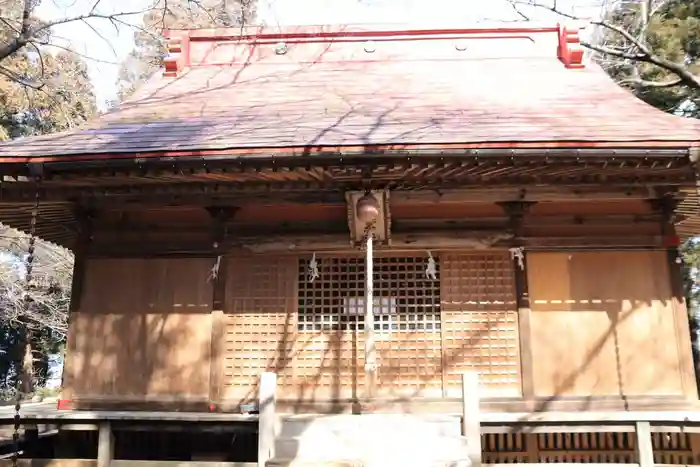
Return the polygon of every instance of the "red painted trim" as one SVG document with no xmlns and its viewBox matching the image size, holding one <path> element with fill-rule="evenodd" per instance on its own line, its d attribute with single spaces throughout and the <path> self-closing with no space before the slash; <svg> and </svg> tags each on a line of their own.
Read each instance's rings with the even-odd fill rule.
<svg viewBox="0 0 700 467">
<path fill-rule="evenodd" d="M 73 402 L 74 401 L 70 400 L 59 399 L 57 402 L 57 410 L 73 410 Z"/>
<path fill-rule="evenodd" d="M 441 35 L 413 37 L 408 37 L 404 36 L 398 37 L 384 37 L 372 41 L 378 43 L 387 42 L 428 41 L 441 40 L 445 41 L 457 39 L 475 40 L 488 39 L 527 39 L 532 40 L 532 36 L 526 35 L 488 34 L 490 35 L 484 35 L 464 37 L 461 35 Z M 329 42 L 327 40 L 312 37 L 305 40 L 301 40 L 287 41 L 285 42 L 296 44 L 316 44 Z M 351 38 L 342 38 L 331 41 L 335 44 L 356 43 L 366 42 L 366 39 L 349 37 Z M 271 45 L 280 42 L 266 37 L 259 40 L 251 41 L 248 44 L 257 45 Z M 226 43 L 241 42 L 243 41 L 226 40 L 222 39 L 221 41 Z"/>
<path fill-rule="evenodd" d="M 190 30 L 167 30 L 162 33 L 166 38 L 186 35 L 192 41 L 252 40 L 295 40 L 308 38 L 325 39 L 332 39 L 341 37 L 368 38 L 399 36 L 403 35 L 415 37 L 430 35 L 497 34 L 550 33 L 559 31 L 559 26 L 545 27 L 512 27 L 425 29 L 398 28 L 356 29 L 349 27 L 345 29 L 338 26 L 324 28 L 311 26 L 309 27 L 288 28 L 288 32 L 279 32 L 271 28 L 267 30 L 258 28 L 256 33 L 254 28 L 236 29 L 238 28 Z"/>
<path fill-rule="evenodd" d="M 664 246 L 671 247 L 676 247 L 680 246 L 682 242 L 680 237 L 676 235 L 668 235 L 664 237 Z"/>
<path fill-rule="evenodd" d="M 271 154 L 289 157 L 325 153 L 360 153 L 403 151 L 451 151 L 489 149 L 514 150 L 523 149 L 628 149 L 651 150 L 665 148 L 686 149 L 700 144 L 700 142 L 687 140 L 671 141 L 650 140 L 652 141 L 628 141 L 606 142 L 586 141 L 582 142 L 570 141 L 514 142 L 492 143 L 461 143 L 373 145 L 294 147 L 266 147 L 194 150 L 109 153 L 99 153 L 71 154 L 47 156 L 13 157 L 0 157 L 0 164 L 14 164 L 37 163 L 92 161 L 122 159 L 148 159 L 168 157 L 174 158 L 183 157 L 229 156 L 240 157 L 267 157 Z"/>
</svg>

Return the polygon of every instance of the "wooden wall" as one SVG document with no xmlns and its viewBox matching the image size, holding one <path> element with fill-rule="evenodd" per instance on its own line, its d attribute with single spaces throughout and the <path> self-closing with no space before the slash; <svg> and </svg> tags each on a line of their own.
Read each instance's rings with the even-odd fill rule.
<svg viewBox="0 0 700 467">
<path fill-rule="evenodd" d="M 95 259 L 86 261 L 82 299 L 79 308 L 71 313 L 64 378 L 64 398 L 108 398 L 112 397 L 140 399 L 147 395 L 157 399 L 163 396 L 186 399 L 199 398 L 206 400 L 209 391 L 212 284 L 206 280 L 214 260 L 206 259 Z"/>
<path fill-rule="evenodd" d="M 528 254 L 528 278 L 531 308 L 531 345 L 535 394 L 541 397 L 558 396 L 681 395 L 691 392 L 693 381 L 687 317 L 677 298 L 672 295 L 666 251 L 638 251 L 631 252 L 546 252 Z"/>
<path fill-rule="evenodd" d="M 683 305 L 671 292 L 666 251 L 610 252 L 535 252 L 526 254 L 530 309 L 518 308 L 515 281 L 518 264 L 507 250 L 435 253 L 439 272 L 436 281 L 426 277 L 427 254 L 379 254 L 375 281 L 379 375 L 374 394 L 381 398 L 412 397 L 459 397 L 461 371 L 474 368 L 480 373 L 485 398 L 577 398 L 658 395 L 695 398 L 688 329 Z M 63 399 L 179 399 L 234 406 L 254 400 L 260 373 L 271 370 L 279 374 L 280 398 L 300 404 L 317 401 L 360 399 L 369 394 L 364 375 L 364 334 L 361 323 L 364 289 L 364 262 L 360 252 L 318 257 L 319 277 L 311 281 L 308 275 L 309 255 L 236 255 L 223 258 L 221 282 L 209 278 L 215 259 L 92 259 L 87 262 L 82 300 L 71 316 Z M 347 297 L 354 297 L 355 312 L 348 309 Z"/>
</svg>

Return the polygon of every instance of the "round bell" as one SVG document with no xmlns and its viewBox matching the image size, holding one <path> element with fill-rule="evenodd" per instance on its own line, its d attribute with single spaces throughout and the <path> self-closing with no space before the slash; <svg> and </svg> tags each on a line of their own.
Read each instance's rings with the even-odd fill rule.
<svg viewBox="0 0 700 467">
<path fill-rule="evenodd" d="M 365 224 L 375 221 L 379 215 L 380 206 L 378 201 L 372 194 L 368 192 L 357 201 L 356 208 L 356 214 L 358 219 Z"/>
</svg>

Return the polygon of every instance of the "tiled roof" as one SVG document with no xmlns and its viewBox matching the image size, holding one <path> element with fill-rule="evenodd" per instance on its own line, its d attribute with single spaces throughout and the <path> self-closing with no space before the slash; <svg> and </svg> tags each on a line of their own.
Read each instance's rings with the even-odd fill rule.
<svg viewBox="0 0 700 467">
<path fill-rule="evenodd" d="M 618 142 L 637 147 L 662 140 L 687 145 L 700 140 L 700 122 L 666 114 L 642 102 L 616 84 L 596 65 L 577 66 L 578 45 L 570 39 L 562 50 L 560 43 L 568 38 L 559 27 L 550 28 L 432 31 L 386 30 L 360 33 L 347 29 L 319 34 L 320 29 L 300 30 L 293 35 L 262 32 L 241 36 L 239 31 L 196 31 L 171 35 L 180 38 L 172 50 L 183 49 L 167 63 L 175 76 L 156 75 L 128 102 L 87 125 L 68 132 L 8 142 L 0 146 L 0 157 L 247 148 L 359 145 L 434 144 L 531 143 L 578 142 L 584 143 Z"/>
</svg>

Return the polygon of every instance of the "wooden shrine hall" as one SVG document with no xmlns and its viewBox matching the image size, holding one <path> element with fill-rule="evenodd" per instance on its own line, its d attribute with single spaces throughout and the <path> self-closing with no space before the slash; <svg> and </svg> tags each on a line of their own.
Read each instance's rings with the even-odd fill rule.
<svg viewBox="0 0 700 467">
<path fill-rule="evenodd" d="M 434 29 L 397 26 L 331 26 L 170 31 L 165 67 L 119 107 L 72 131 L 0 143 L 0 222 L 72 250 L 76 259 L 60 413 L 158 411 L 229 415 L 259 413 L 261 374 L 274 376 L 275 413 L 290 420 L 320 420 L 328 414 L 374 421 L 385 432 L 410 429 L 379 416 L 458 416 L 464 407 L 463 374 L 478 375 L 478 410 L 482 415 L 482 462 L 608 462 L 649 464 L 656 463 L 700 464 L 698 393 L 678 245 L 700 231 L 697 164 L 700 156 L 700 122 L 666 114 L 633 97 L 584 56 L 576 27 L 516 25 L 492 28 Z M 557 429 L 518 429 L 519 425 L 546 421 Z M 616 431 L 603 425 L 622 418 L 633 427 Z M 335 443 L 313 429 L 315 446 Z M 365 436 L 385 436 L 367 424 Z M 634 441 L 639 426 L 648 437 Z"/>
</svg>

